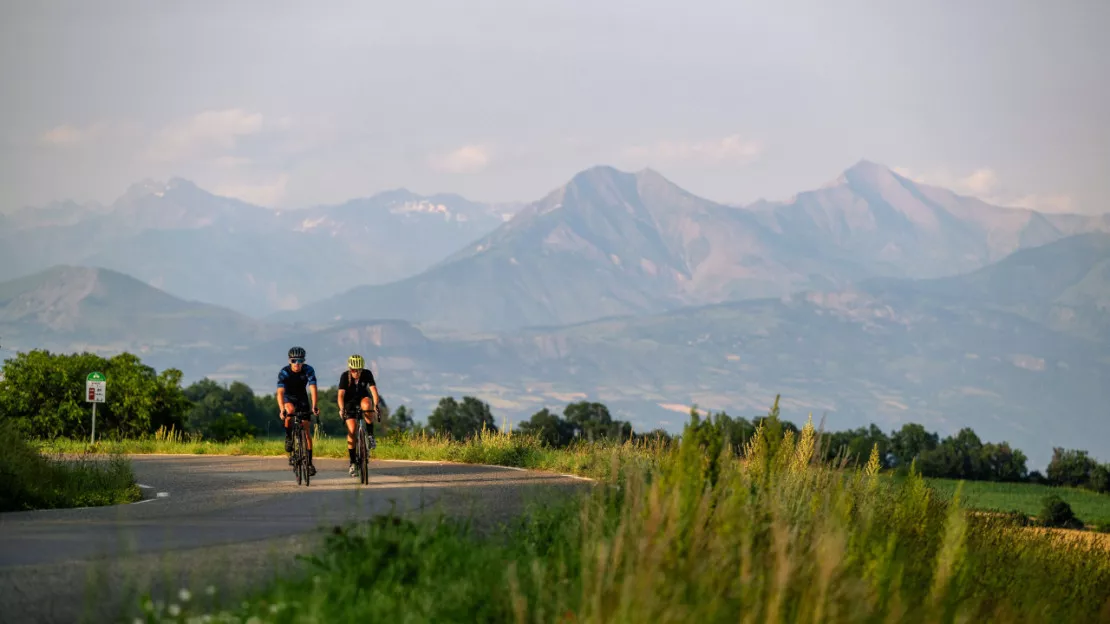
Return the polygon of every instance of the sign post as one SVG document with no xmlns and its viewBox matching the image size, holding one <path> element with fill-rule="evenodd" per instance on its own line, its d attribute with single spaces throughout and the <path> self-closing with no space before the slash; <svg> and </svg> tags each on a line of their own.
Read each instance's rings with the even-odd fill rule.
<svg viewBox="0 0 1110 624">
<path fill-rule="evenodd" d="M 90 443 L 95 443 L 96 404 L 105 402 L 106 384 L 106 377 L 99 372 L 94 371 L 87 376 L 85 397 L 87 402 L 92 402 L 92 429 Z"/>
</svg>

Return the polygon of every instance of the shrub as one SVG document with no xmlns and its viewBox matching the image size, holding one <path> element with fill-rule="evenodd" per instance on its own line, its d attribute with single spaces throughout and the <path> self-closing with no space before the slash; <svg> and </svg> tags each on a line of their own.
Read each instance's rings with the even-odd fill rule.
<svg viewBox="0 0 1110 624">
<path fill-rule="evenodd" d="M 1057 495 L 1053 494 L 1042 499 L 1042 509 L 1038 517 L 1038 522 L 1043 526 L 1049 527 L 1070 528 L 1082 528 L 1083 524 L 1074 514 L 1071 506 Z"/>
</svg>

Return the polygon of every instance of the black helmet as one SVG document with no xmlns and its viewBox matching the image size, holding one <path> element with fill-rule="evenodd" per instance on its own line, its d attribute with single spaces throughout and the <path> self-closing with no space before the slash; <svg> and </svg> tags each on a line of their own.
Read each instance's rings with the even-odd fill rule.
<svg viewBox="0 0 1110 624">
<path fill-rule="evenodd" d="M 288 354 L 288 358 L 305 358 L 306 354 L 305 350 L 301 347 L 295 346 L 290 348 Z"/>
</svg>

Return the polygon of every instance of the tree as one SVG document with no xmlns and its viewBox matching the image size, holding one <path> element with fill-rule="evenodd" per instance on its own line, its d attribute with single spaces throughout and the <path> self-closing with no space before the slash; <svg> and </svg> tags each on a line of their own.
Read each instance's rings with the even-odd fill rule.
<svg viewBox="0 0 1110 624">
<path fill-rule="evenodd" d="M 892 464 L 898 466 L 909 466 L 915 459 L 919 459 L 923 453 L 936 449 L 939 443 L 939 436 L 935 433 L 929 433 L 922 425 L 915 423 L 905 423 L 900 430 L 891 434 L 890 439 L 890 452 L 893 456 Z"/>
<path fill-rule="evenodd" d="M 237 412 L 228 414 L 223 414 L 210 424 L 206 432 L 207 437 L 219 442 L 248 438 L 253 438 L 257 430 L 242 413 Z"/>
<path fill-rule="evenodd" d="M 1053 456 L 1046 470 L 1046 475 L 1049 482 L 1054 485 L 1061 485 L 1077 487 L 1087 485 L 1090 480 L 1092 471 L 1097 467 L 1097 462 L 1084 450 L 1068 450 L 1058 447 L 1053 447 Z"/>
<path fill-rule="evenodd" d="M 1110 464 L 1098 465 L 1091 470 L 1088 486 L 1093 491 L 1101 493 L 1110 493 Z"/>
<path fill-rule="evenodd" d="M 185 421 L 188 430 L 216 440 L 225 440 L 280 429 L 276 415 L 276 401 L 269 409 L 257 399 L 250 387 L 239 381 L 233 381 L 229 386 L 220 384 L 206 377 L 193 383 L 183 391 L 185 396 L 192 402 Z"/>
<path fill-rule="evenodd" d="M 1027 477 L 1026 457 L 1023 452 L 1017 449 L 1011 449 L 1006 441 L 999 444 L 989 443 L 983 445 L 981 453 L 985 472 L 984 476 L 987 480 L 994 481 L 1015 482 L 1024 481 Z"/>
<path fill-rule="evenodd" d="M 854 430 L 824 434 L 828 440 L 825 450 L 825 459 L 832 459 L 842 454 L 850 460 L 861 464 L 866 463 L 874 446 L 878 445 L 880 461 L 880 466 L 884 468 L 891 466 L 892 453 L 890 453 L 891 441 L 876 425 L 872 424 L 865 428 L 861 427 Z"/>
<path fill-rule="evenodd" d="M 575 428 L 572 423 L 551 412 L 548 408 L 544 407 L 543 409 L 533 414 L 529 420 L 521 423 L 518 428 L 522 433 L 537 436 L 542 443 L 554 448 L 560 448 L 568 446 L 575 437 Z"/>
<path fill-rule="evenodd" d="M 580 401 L 566 405 L 563 411 L 564 418 L 573 426 L 574 435 L 583 440 L 593 442 L 607 439 L 612 440 L 622 440 L 627 439 L 631 436 L 632 430 L 631 424 L 625 421 L 612 419 L 610 412 L 604 404 L 597 402 Z"/>
<path fill-rule="evenodd" d="M 412 430 L 416 427 L 412 413 L 405 405 L 401 405 L 392 413 L 387 418 L 383 418 L 387 426 L 388 430 L 403 433 Z"/>
<path fill-rule="evenodd" d="M 474 397 L 464 395 L 462 403 L 457 402 L 453 397 L 445 397 L 441 398 L 436 408 L 428 418 L 428 423 L 435 433 L 446 435 L 456 440 L 463 440 L 480 432 L 484 426 L 489 429 L 497 429 L 488 405 Z"/>
<path fill-rule="evenodd" d="M 107 359 L 87 352 L 76 354 L 53 354 L 44 349 L 19 354 L 3 364 L 4 379 L 0 383 L 0 419 L 12 421 L 22 434 L 32 438 L 87 437 L 91 431 L 91 409 L 84 396 L 86 376 L 91 372 L 100 371 L 108 378 L 106 402 L 97 406 L 97 437 L 132 437 L 147 433 L 160 426 L 181 427 L 189 402 L 180 388 L 181 371 L 171 368 L 158 373 L 133 354 L 122 353 Z"/>
</svg>

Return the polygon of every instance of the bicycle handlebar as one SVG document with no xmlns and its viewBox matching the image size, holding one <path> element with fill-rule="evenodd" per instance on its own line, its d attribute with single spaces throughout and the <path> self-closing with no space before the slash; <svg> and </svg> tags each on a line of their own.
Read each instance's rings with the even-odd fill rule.
<svg viewBox="0 0 1110 624">
<path fill-rule="evenodd" d="M 352 409 L 346 408 L 341 411 L 341 416 L 351 415 L 356 416 L 362 416 L 362 410 L 358 408 Z M 369 411 L 375 414 L 377 422 L 381 423 L 381 413 L 380 409 L 373 409 Z"/>
</svg>

